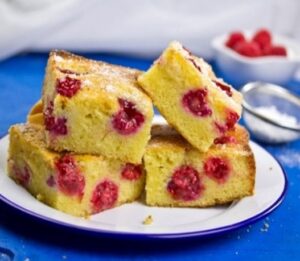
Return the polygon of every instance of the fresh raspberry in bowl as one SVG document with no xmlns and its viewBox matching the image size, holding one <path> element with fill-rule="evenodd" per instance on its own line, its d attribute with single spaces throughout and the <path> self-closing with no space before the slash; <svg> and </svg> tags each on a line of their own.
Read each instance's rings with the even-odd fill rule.
<svg viewBox="0 0 300 261">
<path fill-rule="evenodd" d="M 281 45 L 274 45 L 273 41 L 273 37 L 271 33 L 268 29 L 258 29 L 252 36 L 247 36 L 241 32 L 234 32 L 230 33 L 225 42 L 225 46 L 231 49 L 239 54 L 243 56 L 252 57 L 274 56 L 287 56 L 287 51 L 285 46 Z"/>
<path fill-rule="evenodd" d="M 296 71 L 300 64 L 300 44 L 293 39 L 280 35 L 274 33 L 267 29 L 264 28 L 252 31 L 245 31 L 241 30 L 218 36 L 212 40 L 212 44 L 215 54 L 214 60 L 220 72 L 225 80 L 237 88 L 249 82 L 256 81 L 266 82 L 284 85 L 294 77 Z"/>
</svg>

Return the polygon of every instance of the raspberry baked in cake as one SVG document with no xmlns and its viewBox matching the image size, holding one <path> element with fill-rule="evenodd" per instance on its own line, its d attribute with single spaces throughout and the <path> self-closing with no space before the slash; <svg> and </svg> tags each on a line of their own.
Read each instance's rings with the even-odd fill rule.
<svg viewBox="0 0 300 261">
<path fill-rule="evenodd" d="M 149 95 L 160 112 L 175 129 L 196 148 L 202 151 L 207 151 L 213 143 L 215 139 L 222 136 L 236 124 L 240 117 L 242 108 L 241 105 L 242 95 L 220 79 L 216 78 L 210 66 L 204 60 L 194 56 L 178 42 L 172 42 L 148 71 L 138 77 L 138 82 Z"/>
<path fill-rule="evenodd" d="M 147 143 L 150 137 L 150 131 L 153 114 L 153 108 L 151 100 L 139 87 L 136 80 L 140 72 L 136 70 L 94 61 L 65 52 L 50 52 L 43 89 L 43 111 L 45 120 L 46 138 L 46 143 L 48 147 L 56 151 L 70 151 L 78 153 L 100 154 L 107 157 L 114 158 L 133 163 L 140 163 Z"/>
<path fill-rule="evenodd" d="M 144 158 L 144 166 L 146 174 L 146 204 L 153 206 L 202 207 L 213 206 L 219 204 L 224 204 L 253 194 L 255 179 L 255 163 L 253 154 L 248 144 L 249 139 L 247 131 L 238 125 L 213 145 L 208 151 L 204 153 L 194 148 L 173 129 L 165 125 L 165 126 L 153 126 L 153 136 L 147 148 Z"/>
<path fill-rule="evenodd" d="M 131 202 L 139 197 L 144 188 L 144 176 L 142 166 L 118 160 L 107 159 L 101 156 L 85 155 L 81 155 L 70 153 L 58 153 L 47 149 L 44 139 L 44 130 L 42 126 L 35 124 L 13 125 L 10 130 L 10 139 L 8 165 L 8 175 L 25 188 L 38 199 L 52 207 L 69 214 L 83 217 L 100 212 L 106 209 L 112 208 L 126 202 Z"/>
</svg>

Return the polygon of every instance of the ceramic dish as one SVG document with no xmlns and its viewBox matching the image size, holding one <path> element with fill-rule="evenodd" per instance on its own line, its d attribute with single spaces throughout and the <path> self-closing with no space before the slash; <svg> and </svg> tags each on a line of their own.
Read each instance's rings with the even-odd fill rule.
<svg viewBox="0 0 300 261">
<path fill-rule="evenodd" d="M 293 78 L 296 70 L 300 68 L 300 44 L 289 38 L 277 35 L 273 35 L 273 43 L 283 45 L 287 48 L 288 53 L 288 57 L 278 56 L 270 56 L 251 58 L 241 55 L 225 46 L 225 43 L 228 37 L 228 33 L 217 37 L 213 39 L 212 44 L 215 54 L 216 64 L 227 80 L 234 84 L 236 88 L 250 81 L 262 81 L 280 84 L 284 84 Z M 253 34 L 249 32 L 245 32 L 246 37 L 249 39 Z"/>
</svg>

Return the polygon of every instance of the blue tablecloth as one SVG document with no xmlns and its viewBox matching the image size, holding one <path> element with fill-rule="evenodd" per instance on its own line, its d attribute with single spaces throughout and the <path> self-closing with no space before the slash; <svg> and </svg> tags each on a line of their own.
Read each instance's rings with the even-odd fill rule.
<svg viewBox="0 0 300 261">
<path fill-rule="evenodd" d="M 162 259 L 171 260 L 229 260 L 233 259 L 258 260 L 300 260 L 300 141 L 280 146 L 264 146 L 270 153 L 279 159 L 287 173 L 288 179 L 288 193 L 281 206 L 268 217 L 250 226 L 225 234 L 204 239 L 158 240 L 144 241 L 111 239 L 89 234 L 60 227 L 41 221 L 26 215 L 0 202 L 0 254 L 0 260 L 9 260 L 8 256 L 14 256 L 15 260 L 90 260 L 103 260 L 128 259 L 143 260 L 147 259 L 158 260 Z M 40 96 L 47 56 L 46 54 L 31 54 L 19 55 L 0 63 L 0 135 L 5 135 L 10 125 L 16 123 L 25 121 L 28 110 Z M 104 54 L 100 55 L 90 54 L 92 58 L 101 59 L 109 62 L 143 69 L 147 69 L 152 61 L 120 56 Z M 300 83 L 290 83 L 288 87 L 299 93 Z"/>
</svg>

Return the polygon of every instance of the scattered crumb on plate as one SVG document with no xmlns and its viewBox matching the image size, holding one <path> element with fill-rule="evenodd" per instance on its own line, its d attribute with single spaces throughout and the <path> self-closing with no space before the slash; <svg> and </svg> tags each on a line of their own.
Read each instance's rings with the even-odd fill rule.
<svg viewBox="0 0 300 261">
<path fill-rule="evenodd" d="M 143 221 L 144 226 L 145 225 L 149 225 L 153 223 L 153 219 L 152 215 L 148 215 Z"/>
</svg>

